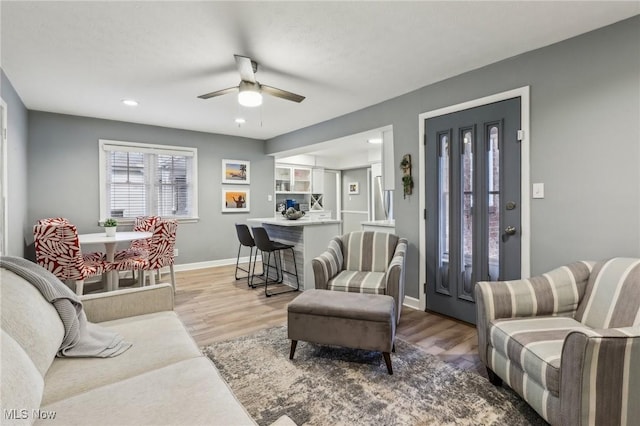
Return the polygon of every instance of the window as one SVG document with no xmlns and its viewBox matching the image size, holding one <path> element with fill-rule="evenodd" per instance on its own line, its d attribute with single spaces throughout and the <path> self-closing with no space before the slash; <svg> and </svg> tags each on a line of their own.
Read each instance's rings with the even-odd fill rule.
<svg viewBox="0 0 640 426">
<path fill-rule="evenodd" d="M 112 217 L 128 219 L 146 215 L 154 215 L 184 219 L 197 219 L 197 148 L 192 148 L 136 143 L 105 140 L 99 140 L 100 174 L 100 221 Z"/>
</svg>

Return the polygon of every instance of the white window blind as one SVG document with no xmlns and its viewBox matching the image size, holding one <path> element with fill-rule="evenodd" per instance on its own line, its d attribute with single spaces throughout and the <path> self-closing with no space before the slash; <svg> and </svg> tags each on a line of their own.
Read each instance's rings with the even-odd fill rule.
<svg viewBox="0 0 640 426">
<path fill-rule="evenodd" d="M 100 157 L 101 221 L 108 217 L 125 218 L 133 218 L 146 215 L 192 219 L 197 218 L 197 149 L 180 147 L 100 140 Z"/>
</svg>

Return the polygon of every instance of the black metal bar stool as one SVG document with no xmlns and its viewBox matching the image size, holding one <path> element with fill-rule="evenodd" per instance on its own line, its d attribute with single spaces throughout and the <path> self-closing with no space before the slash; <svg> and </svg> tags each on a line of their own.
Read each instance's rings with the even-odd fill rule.
<svg viewBox="0 0 640 426">
<path fill-rule="evenodd" d="M 270 296 L 299 290 L 299 280 L 295 256 L 294 245 L 282 243 L 270 239 L 266 230 L 262 227 L 252 227 L 256 247 L 262 252 L 263 266 L 263 277 L 265 289 L 265 296 Z M 291 290 L 282 291 L 275 293 L 268 293 L 268 284 L 283 283 L 284 273 L 295 276 L 297 286 Z M 293 257 L 294 272 L 284 270 L 281 257 L 281 251 L 290 249 Z M 274 261 L 276 270 L 276 280 L 269 280 L 269 271 L 271 267 L 271 255 L 273 252 L 275 259 Z M 267 255 L 267 259 L 265 263 L 265 252 Z"/>
<path fill-rule="evenodd" d="M 256 288 L 252 283 L 255 272 L 258 251 L 254 239 L 251 234 L 247 225 L 243 224 L 237 224 L 235 225 L 239 242 L 239 246 L 236 264 L 235 275 L 235 279 L 238 280 L 245 277 L 238 277 L 238 271 L 242 271 L 247 273 L 247 285 L 253 288 Z M 249 263 L 248 269 L 245 269 L 239 266 L 240 254 L 243 246 L 250 248 Z M 255 253 L 253 252 L 255 247 Z M 264 267 L 263 269 L 263 275 L 264 273 Z"/>
</svg>

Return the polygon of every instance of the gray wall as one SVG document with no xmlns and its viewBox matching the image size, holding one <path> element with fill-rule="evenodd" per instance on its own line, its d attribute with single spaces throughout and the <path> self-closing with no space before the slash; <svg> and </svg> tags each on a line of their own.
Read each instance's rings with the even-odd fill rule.
<svg viewBox="0 0 640 426">
<path fill-rule="evenodd" d="M 353 113 L 269 140 L 266 151 L 270 153 L 336 138 L 389 124 L 394 125 L 395 159 L 409 152 L 417 160 L 419 145 L 417 114 L 527 85 L 531 86 L 531 182 L 544 182 L 546 199 L 531 200 L 531 273 L 536 274 L 578 259 L 598 259 L 614 256 L 640 256 L 640 48 L 640 17 L 636 16 L 608 27 L 469 72 Z M 395 196 L 394 205 L 397 233 L 409 239 L 407 290 L 409 296 L 418 297 L 419 264 L 418 259 L 420 214 L 417 194 L 424 189 L 421 182 L 415 182 L 414 195 L 405 199 Z M 402 192 L 399 172 L 396 177 L 396 193 Z M 414 169 L 414 177 L 420 170 Z"/>
<path fill-rule="evenodd" d="M 176 243 L 179 253 L 176 264 L 190 263 L 235 258 L 237 251 L 237 240 L 234 223 L 243 222 L 249 217 L 273 216 L 272 203 L 267 201 L 267 194 L 273 194 L 273 157 L 264 155 L 263 142 L 251 139 L 181 130 L 99 119 L 31 111 L 29 117 L 28 172 L 29 176 L 28 195 L 28 223 L 33 224 L 39 217 L 62 216 L 69 218 L 77 226 L 80 233 L 99 232 L 103 229 L 99 227 L 98 139 L 105 139 L 193 147 L 198 148 L 198 170 L 199 212 L 200 220 L 196 223 L 180 223 Z M 251 185 L 250 213 L 221 213 L 221 160 L 223 159 L 250 160 Z"/>
<path fill-rule="evenodd" d="M 31 229 L 27 217 L 27 185 L 28 181 L 27 164 L 28 128 L 28 111 L 5 74 L 1 70 L 0 96 L 7 105 L 7 163 L 8 191 L 7 196 L 8 218 L 8 229 L 6 230 L 8 239 L 7 254 L 15 256 L 23 256 L 25 244 L 24 233 Z"/>
<path fill-rule="evenodd" d="M 367 195 L 369 191 L 368 187 L 367 172 L 367 168 L 358 168 L 360 169 L 342 170 L 342 210 L 351 211 L 368 211 Z M 368 214 L 347 213 L 343 213 L 343 221 L 342 232 L 345 233 L 361 230 L 361 222 L 368 220 Z M 359 182 L 359 194 L 350 195 L 348 192 L 348 185 L 352 182 Z"/>
</svg>

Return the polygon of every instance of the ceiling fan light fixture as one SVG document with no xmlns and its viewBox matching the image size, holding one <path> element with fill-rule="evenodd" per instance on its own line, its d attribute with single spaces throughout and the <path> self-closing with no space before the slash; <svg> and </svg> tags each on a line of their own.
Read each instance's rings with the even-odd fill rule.
<svg viewBox="0 0 640 426">
<path fill-rule="evenodd" d="M 256 107 L 262 105 L 262 95 L 257 84 L 248 82 L 242 81 L 239 86 L 238 101 L 240 105 L 247 107 Z"/>
</svg>

